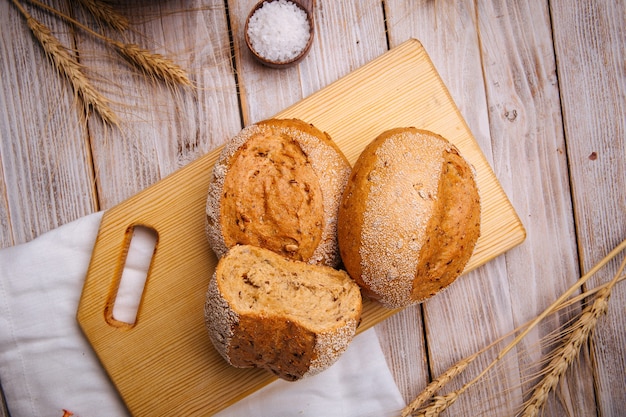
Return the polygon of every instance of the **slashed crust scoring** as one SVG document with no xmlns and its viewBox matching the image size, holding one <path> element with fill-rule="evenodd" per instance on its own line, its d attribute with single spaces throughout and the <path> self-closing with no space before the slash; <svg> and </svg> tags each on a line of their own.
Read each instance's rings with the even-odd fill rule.
<svg viewBox="0 0 626 417">
<path fill-rule="evenodd" d="M 400 308 L 426 299 L 452 283 L 462 272 L 472 253 L 480 232 L 480 199 L 472 167 L 459 153 L 458 149 L 442 137 L 431 132 L 412 128 L 397 128 L 383 133 L 367 146 L 355 164 L 340 206 L 338 236 L 341 254 L 346 270 L 364 289 L 367 294 L 389 308 Z"/>
<path fill-rule="evenodd" d="M 323 264 L 336 267 L 340 262 L 336 233 L 338 208 L 341 196 L 351 170 L 349 162 L 328 135 L 311 125 L 297 119 L 270 119 L 247 127 L 226 144 L 214 167 L 212 179 L 209 187 L 206 209 L 206 230 L 209 243 L 218 257 L 223 256 L 229 248 L 237 244 L 249 244 L 266 248 L 290 258 L 316 264 Z"/>
<path fill-rule="evenodd" d="M 221 355 L 232 365 L 238 367 L 261 367 L 286 380 L 291 381 L 319 373 L 333 364 L 348 346 L 355 334 L 362 308 L 360 290 L 358 286 L 346 272 L 319 265 L 313 265 L 287 259 L 268 250 L 247 245 L 239 245 L 232 248 L 219 262 L 208 288 L 205 305 L 205 323 L 214 346 Z"/>
</svg>

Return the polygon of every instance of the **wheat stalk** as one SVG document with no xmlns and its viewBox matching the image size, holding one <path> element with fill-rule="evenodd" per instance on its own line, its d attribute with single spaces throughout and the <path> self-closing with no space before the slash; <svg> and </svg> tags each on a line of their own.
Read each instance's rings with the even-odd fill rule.
<svg viewBox="0 0 626 417">
<path fill-rule="evenodd" d="M 155 77 L 168 83 L 177 84 L 184 86 L 191 86 L 192 84 L 185 71 L 172 61 L 160 54 L 151 52 L 141 48 L 137 45 L 124 43 L 113 40 L 109 40 L 119 53 L 129 62 L 145 73 L 146 75 Z"/>
<path fill-rule="evenodd" d="M 407 417 L 417 410 L 427 401 L 432 398 L 436 400 L 441 397 L 433 397 L 435 393 L 447 384 L 451 380 L 466 369 L 479 355 L 482 352 L 476 352 L 476 353 L 456 363 L 435 379 L 408 405 L 403 410 L 400 417 Z"/>
<path fill-rule="evenodd" d="M 129 23 L 128 19 L 119 13 L 105 1 L 95 0 L 78 0 L 78 2 L 98 20 L 106 24 L 118 32 L 123 32 L 129 27 Z"/>
<path fill-rule="evenodd" d="M 431 402 L 428 407 L 424 408 L 425 409 L 414 416 L 418 417 L 437 417 L 457 400 L 458 396 L 462 394 L 463 390 L 454 391 L 442 396 L 434 396 Z"/>
<path fill-rule="evenodd" d="M 109 106 L 109 101 L 93 87 L 87 76 L 84 74 L 82 66 L 73 58 L 59 40 L 52 33 L 47 27 L 37 20 L 20 4 L 18 0 L 12 0 L 13 3 L 24 17 L 30 30 L 41 45 L 48 58 L 52 61 L 58 72 L 69 81 L 75 94 L 81 99 L 84 108 L 85 114 L 88 114 L 90 109 L 99 115 L 106 124 L 113 125 L 118 125 L 117 118 Z"/>
<path fill-rule="evenodd" d="M 593 331 L 600 316 L 606 313 L 608 306 L 608 291 L 603 291 L 593 303 L 585 309 L 576 324 L 577 328 L 572 332 L 565 343 L 555 351 L 554 356 L 547 368 L 550 371 L 546 374 L 535 388 L 531 397 L 528 401 L 521 415 L 523 417 L 534 417 L 538 415 L 541 409 L 547 400 L 549 394 L 558 384 L 562 376 L 579 354 L 581 346 L 587 342 L 589 337 Z"/>
<path fill-rule="evenodd" d="M 461 373 L 479 356 L 512 335 L 522 331 L 532 323 L 529 321 L 494 341 L 485 347 L 473 354 L 461 360 L 450 367 L 430 383 L 427 386 L 412 402 L 403 409 L 400 417 L 407 417 L 418 411 L 426 401 L 431 400 L 435 401 L 437 397 L 433 396 L 450 381 L 456 377 Z M 570 306 L 590 297 L 595 294 L 604 290 L 612 283 L 610 282 L 588 290 L 561 303 L 551 311 L 554 312 Z M 626 279 L 626 275 L 623 274 L 617 278 L 617 282 Z M 443 404 L 440 399 L 439 404 Z"/>
<path fill-rule="evenodd" d="M 478 375 L 458 389 L 443 396 L 431 396 L 442 387 L 470 363 L 463 365 L 467 360 L 473 361 L 477 355 L 485 351 L 498 341 L 454 365 L 439 378 L 431 383 L 417 398 L 402 411 L 402 417 L 412 415 L 433 417 L 437 416 L 455 402 L 458 397 L 479 380 L 492 368 L 512 349 L 542 320 L 550 314 L 571 303 L 568 298 L 576 291 L 592 276 L 626 248 L 626 240 L 624 240 L 590 270 L 580 278 L 553 303 L 532 321 L 515 329 L 514 333 L 521 331 L 509 344 L 498 353 L 497 357 L 484 368 Z M 581 346 L 588 340 L 600 316 L 606 312 L 609 296 L 614 285 L 624 278 L 623 272 L 626 266 L 626 256 L 611 281 L 598 290 L 593 304 L 583 310 L 578 320 L 571 326 L 575 329 L 567 340 L 555 354 L 548 368 L 549 372 L 543 380 L 538 384 L 525 409 L 529 412 L 523 416 L 536 416 L 546 400 L 549 393 L 558 383 L 562 375 L 577 356 Z M 430 399 L 429 405 L 420 409 L 421 404 Z"/>
<path fill-rule="evenodd" d="M 608 308 L 608 301 L 613 287 L 620 277 L 622 272 L 626 266 L 626 257 L 625 257 L 613 278 L 606 287 L 601 290 L 596 296 L 594 302 L 583 310 L 580 317 L 574 325 L 574 330 L 570 335 L 563 345 L 556 350 L 553 358 L 547 368 L 548 372 L 536 386 L 521 415 L 523 417 L 534 417 L 538 415 L 541 409 L 547 400 L 549 393 L 555 388 L 570 365 L 579 355 L 581 347 L 586 344 L 594 330 L 599 318 L 607 312 Z"/>
<path fill-rule="evenodd" d="M 152 76 L 162 80 L 168 83 L 179 84 L 183 86 L 191 86 L 192 84 L 185 71 L 179 66 L 171 60 L 159 54 L 148 51 L 135 44 L 129 43 L 123 43 L 108 37 L 91 29 L 75 19 L 37 0 L 27 0 L 31 3 L 49 11 L 84 31 L 92 35 L 113 46 L 121 56 L 148 76 Z"/>
</svg>

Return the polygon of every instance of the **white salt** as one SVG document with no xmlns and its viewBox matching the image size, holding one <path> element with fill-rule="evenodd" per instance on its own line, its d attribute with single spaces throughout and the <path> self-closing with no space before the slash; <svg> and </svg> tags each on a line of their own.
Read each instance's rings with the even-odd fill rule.
<svg viewBox="0 0 626 417">
<path fill-rule="evenodd" d="M 252 48 L 259 55 L 267 60 L 280 63 L 289 61 L 299 56 L 307 45 L 310 35 L 310 28 L 306 12 L 289 0 L 275 0 L 263 4 L 251 17 L 248 23 L 248 34 Z"/>
</svg>

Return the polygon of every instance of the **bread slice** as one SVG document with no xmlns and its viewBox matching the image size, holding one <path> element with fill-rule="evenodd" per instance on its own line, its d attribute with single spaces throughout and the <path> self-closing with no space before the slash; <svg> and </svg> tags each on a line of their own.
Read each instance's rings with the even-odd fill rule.
<svg viewBox="0 0 626 417">
<path fill-rule="evenodd" d="M 247 244 L 269 249 L 291 259 L 336 267 L 341 263 L 336 236 L 337 212 L 341 196 L 352 167 L 343 154 L 329 136 L 312 125 L 297 119 L 269 119 L 247 127 L 226 144 L 215 165 L 208 193 L 206 209 L 206 230 L 209 243 L 218 257 L 223 256 L 230 247 L 239 244 Z"/>
<path fill-rule="evenodd" d="M 452 283 L 462 272 L 473 251 L 480 232 L 480 198 L 472 167 L 460 154 L 457 148 L 444 138 L 431 132 L 414 128 L 399 128 L 384 132 L 366 147 L 355 164 L 344 193 L 338 216 L 338 238 L 341 254 L 346 270 L 364 289 L 365 293 L 390 308 L 400 308 L 426 299 Z"/>
<path fill-rule="evenodd" d="M 269 250 L 247 245 L 237 245 L 230 249 L 226 255 L 219 260 L 216 270 L 210 282 L 205 305 L 205 320 L 212 342 L 221 355 L 232 365 L 238 367 L 257 367 L 264 368 L 285 380 L 293 381 L 319 372 L 332 365 L 345 350 L 356 332 L 362 308 L 360 289 L 346 272 L 327 267 L 287 259 Z"/>
</svg>

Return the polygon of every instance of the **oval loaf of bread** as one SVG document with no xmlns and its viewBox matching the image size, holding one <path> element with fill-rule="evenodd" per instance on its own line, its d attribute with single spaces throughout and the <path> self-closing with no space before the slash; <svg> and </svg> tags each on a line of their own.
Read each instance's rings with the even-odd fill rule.
<svg viewBox="0 0 626 417">
<path fill-rule="evenodd" d="M 311 125 L 297 119 L 270 119 L 247 127 L 226 144 L 214 167 L 212 180 L 209 187 L 206 211 L 208 241 L 218 258 L 224 255 L 228 249 L 237 244 L 247 244 L 265 248 L 295 260 L 338 267 L 340 259 L 336 236 L 337 212 L 342 193 L 351 171 L 349 162 L 328 135 Z"/>
<path fill-rule="evenodd" d="M 360 288 L 345 272 L 321 265 L 313 265 L 285 258 L 269 250 L 247 245 L 238 245 L 231 248 L 219 261 L 208 288 L 205 306 L 205 320 L 212 342 L 221 355 L 232 365 L 238 367 L 258 367 L 266 369 L 283 379 L 291 381 L 315 374 L 329 367 L 345 350 L 352 339 L 359 323 L 362 306 Z"/>
<path fill-rule="evenodd" d="M 365 293 L 390 308 L 398 308 L 422 301 L 452 283 L 462 272 L 473 251 L 480 232 L 480 200 L 472 166 L 460 155 L 458 149 L 442 137 L 431 132 L 412 128 L 398 128 L 384 132 L 366 147 L 355 164 L 344 193 L 338 216 L 338 237 L 342 259 L 346 269 L 353 279 L 363 287 Z"/>
</svg>

